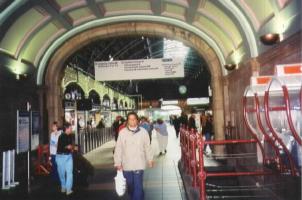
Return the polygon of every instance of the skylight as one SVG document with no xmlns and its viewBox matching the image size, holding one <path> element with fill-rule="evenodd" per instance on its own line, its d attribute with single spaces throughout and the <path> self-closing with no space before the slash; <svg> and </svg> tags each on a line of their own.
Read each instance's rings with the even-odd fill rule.
<svg viewBox="0 0 302 200">
<path fill-rule="evenodd" d="M 189 47 L 186 46 L 181 42 L 173 40 L 171 40 L 164 38 L 164 41 L 163 46 L 164 50 L 163 57 L 166 58 L 180 58 L 185 59 L 188 54 L 189 50 Z"/>
</svg>

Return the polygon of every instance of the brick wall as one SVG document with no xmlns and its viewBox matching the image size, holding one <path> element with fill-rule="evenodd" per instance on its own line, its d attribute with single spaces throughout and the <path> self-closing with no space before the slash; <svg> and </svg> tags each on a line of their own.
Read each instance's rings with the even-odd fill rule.
<svg viewBox="0 0 302 200">
<path fill-rule="evenodd" d="M 253 73 L 259 73 L 259 75 L 273 75 L 274 71 L 274 66 L 277 64 L 281 64 L 302 62 L 301 41 L 302 34 L 301 31 L 289 38 L 276 45 L 272 48 L 258 56 L 257 58 L 249 60 L 240 65 L 239 69 L 234 71 L 225 77 L 224 81 L 227 86 L 228 91 L 228 102 L 224 103 L 229 106 L 226 110 L 228 110 L 226 119 L 230 119 L 234 118 L 235 125 L 235 129 L 237 130 L 237 138 L 248 138 L 249 136 L 245 127 L 243 119 L 242 108 L 242 97 L 244 93 L 245 89 L 250 83 L 250 78 Z M 236 137 L 234 133 L 232 137 Z"/>
</svg>

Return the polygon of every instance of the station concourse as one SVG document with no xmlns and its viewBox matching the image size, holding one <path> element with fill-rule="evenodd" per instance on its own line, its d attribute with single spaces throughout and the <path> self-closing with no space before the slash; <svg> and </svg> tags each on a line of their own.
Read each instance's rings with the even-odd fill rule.
<svg viewBox="0 0 302 200">
<path fill-rule="evenodd" d="M 144 192 L 142 199 L 195 199 L 230 199 L 301 200 L 302 132 L 302 107 L 301 0 L 1 0 L 0 5 L 0 172 L 1 183 L 0 199 L 131 199 L 130 186 L 122 197 L 118 197 L 115 188 L 116 167 L 114 163 L 115 148 L 122 129 L 136 133 L 142 130 L 149 138 L 153 156 L 154 166 L 144 170 L 143 180 Z M 133 152 L 133 161 L 148 157 L 146 151 L 149 146 L 145 144 L 136 150 L 144 153 Z M 126 115 L 134 111 L 139 117 L 136 129 L 132 130 Z M 68 181 L 72 175 L 72 188 L 66 190 L 63 181 L 62 169 L 69 171 Z M 68 162 L 59 162 L 63 157 L 72 159 L 72 168 L 66 167 Z"/>
</svg>

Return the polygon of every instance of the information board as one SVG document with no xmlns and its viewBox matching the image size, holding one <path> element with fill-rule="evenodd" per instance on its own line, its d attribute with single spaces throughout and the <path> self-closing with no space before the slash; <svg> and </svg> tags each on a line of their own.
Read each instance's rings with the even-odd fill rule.
<svg viewBox="0 0 302 200">
<path fill-rule="evenodd" d="M 184 63 L 183 59 L 177 58 L 162 58 L 158 59 L 152 59 L 130 60 L 110 61 L 94 62 L 95 70 L 95 79 L 99 81 L 105 81 L 128 80 L 154 79 L 172 78 L 184 77 Z"/>
<path fill-rule="evenodd" d="M 30 125 L 30 113 L 25 111 L 17 111 L 17 142 L 16 140 L 17 146 L 17 154 L 24 152 L 27 152 L 29 149 L 29 143 Z"/>
</svg>

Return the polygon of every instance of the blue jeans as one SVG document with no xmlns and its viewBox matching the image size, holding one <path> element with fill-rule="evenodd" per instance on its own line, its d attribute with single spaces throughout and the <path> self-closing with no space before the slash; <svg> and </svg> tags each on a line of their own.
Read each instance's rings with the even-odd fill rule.
<svg viewBox="0 0 302 200">
<path fill-rule="evenodd" d="M 73 159 L 72 154 L 65 155 L 59 154 L 56 155 L 56 160 L 58 169 L 59 179 L 60 177 L 61 187 L 62 189 L 66 189 L 67 192 L 69 192 L 72 190 L 73 180 Z"/>
<path fill-rule="evenodd" d="M 128 193 L 131 199 L 132 200 L 142 200 L 144 199 L 143 182 L 143 175 L 144 171 L 142 170 L 136 170 L 134 171 L 123 171 L 123 174 L 126 179 Z"/>
<path fill-rule="evenodd" d="M 55 181 L 57 183 L 59 183 L 60 179 L 59 178 L 57 166 L 56 159 L 56 155 L 51 155 L 51 161 L 52 167 L 51 176 L 54 182 Z"/>
</svg>

